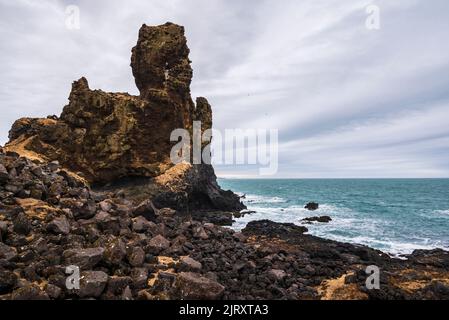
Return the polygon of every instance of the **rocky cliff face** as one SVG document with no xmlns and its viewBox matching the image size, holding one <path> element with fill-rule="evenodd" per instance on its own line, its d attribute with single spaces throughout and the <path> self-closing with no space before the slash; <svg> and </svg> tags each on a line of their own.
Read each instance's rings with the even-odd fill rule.
<svg viewBox="0 0 449 320">
<path fill-rule="evenodd" d="M 240 210 L 244 208 L 237 196 L 232 193 L 221 190 L 216 182 L 216 178 L 212 167 L 208 165 L 194 166 L 183 164 L 174 167 L 170 159 L 170 152 L 175 142 L 170 142 L 170 135 L 173 130 L 183 128 L 191 132 L 193 120 L 201 121 L 203 131 L 212 127 L 212 113 L 210 105 L 205 98 L 198 98 L 195 105 L 190 94 L 190 86 L 192 75 L 187 44 L 183 27 L 170 23 L 155 27 L 143 25 L 140 30 L 137 44 L 132 50 L 131 65 L 140 96 L 132 96 L 126 93 L 111 93 L 90 89 L 86 79 L 82 78 L 73 83 L 68 105 L 64 107 L 63 111 L 59 118 L 54 116 L 43 119 L 22 118 L 15 122 L 10 132 L 10 140 L 5 149 L 41 161 L 58 161 L 62 166 L 84 178 L 90 183 L 96 185 L 113 184 L 121 179 L 141 177 L 147 178 L 144 188 L 154 191 L 142 194 L 152 197 L 159 197 L 161 204 L 168 204 L 162 199 L 169 199 L 162 193 L 167 192 L 178 194 L 177 201 L 170 203 L 178 209 L 193 209 L 192 205 L 200 202 L 210 208 L 229 210 Z M 167 180 L 167 175 L 157 178 L 168 171 L 177 172 L 175 184 Z"/>
</svg>

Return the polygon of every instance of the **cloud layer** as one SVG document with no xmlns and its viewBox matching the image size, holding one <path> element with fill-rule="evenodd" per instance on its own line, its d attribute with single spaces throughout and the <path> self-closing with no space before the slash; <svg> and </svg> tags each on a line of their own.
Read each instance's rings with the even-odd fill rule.
<svg viewBox="0 0 449 320">
<path fill-rule="evenodd" d="M 446 38 L 449 27 L 449 3 L 444 0 L 426 1 L 422 0 L 372 1 L 355 0 L 249 1 L 226 0 L 110 1 L 64 1 L 0 0 L 0 56 L 1 72 L 0 103 L 1 109 L 0 144 L 7 142 L 7 132 L 15 119 L 24 116 L 43 116 L 60 113 L 62 106 L 66 105 L 71 82 L 86 75 L 92 88 L 137 93 L 129 64 L 131 47 L 135 44 L 140 24 L 159 24 L 170 21 L 185 25 L 194 68 L 193 95 L 207 97 L 213 106 L 215 128 L 222 130 L 229 128 L 279 128 L 280 148 L 278 177 L 449 177 L 449 43 Z M 72 3 L 80 7 L 80 30 L 68 30 L 65 25 L 65 8 Z M 380 8 L 381 30 L 368 30 L 364 24 L 367 18 L 366 7 L 373 3 Z M 224 176 L 245 176 L 257 173 L 253 167 L 219 166 L 217 171 Z"/>
</svg>

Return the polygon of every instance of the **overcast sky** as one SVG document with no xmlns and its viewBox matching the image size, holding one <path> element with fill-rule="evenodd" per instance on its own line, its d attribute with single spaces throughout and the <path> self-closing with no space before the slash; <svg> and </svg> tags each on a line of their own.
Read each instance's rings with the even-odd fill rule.
<svg viewBox="0 0 449 320">
<path fill-rule="evenodd" d="M 352 0 L 282 0 L 220 0 L 100 1 L 0 0 L 0 105 L 1 111 L 0 144 L 7 142 L 7 133 L 14 120 L 22 116 L 42 117 L 60 113 L 67 100 L 72 81 L 86 75 L 91 88 L 137 94 L 130 67 L 130 50 L 135 44 L 139 27 L 143 24 L 156 25 L 171 21 L 185 26 L 194 69 L 193 96 L 206 96 L 213 107 L 215 128 L 274 128 L 279 130 L 279 177 L 317 178 L 322 177 L 449 177 L 449 2 L 445 0 L 392 0 L 374 1 Z M 80 30 L 71 30 L 66 27 L 66 6 L 72 4 L 80 7 Z M 372 3 L 380 8 L 380 30 L 370 30 L 364 25 L 368 16 L 366 9 Z M 216 171 L 223 176 L 244 176 L 256 174 L 256 168 L 219 166 Z"/>
</svg>

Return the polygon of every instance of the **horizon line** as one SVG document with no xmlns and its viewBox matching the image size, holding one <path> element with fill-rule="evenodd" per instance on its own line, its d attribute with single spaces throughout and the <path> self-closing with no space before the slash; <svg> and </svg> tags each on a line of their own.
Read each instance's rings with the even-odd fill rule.
<svg viewBox="0 0 449 320">
<path fill-rule="evenodd" d="M 230 176 L 226 177 L 222 176 L 217 176 L 218 179 L 249 180 L 394 180 L 392 179 L 401 180 L 442 180 L 449 179 L 449 177 L 322 177 L 310 178 L 300 177 L 294 178 L 272 177 L 273 178 L 265 177 L 234 177 Z"/>
</svg>

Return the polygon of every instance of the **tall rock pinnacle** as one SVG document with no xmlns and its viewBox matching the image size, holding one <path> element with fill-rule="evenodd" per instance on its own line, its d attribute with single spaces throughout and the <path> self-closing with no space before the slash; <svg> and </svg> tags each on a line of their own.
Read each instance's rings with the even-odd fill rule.
<svg viewBox="0 0 449 320">
<path fill-rule="evenodd" d="M 195 108 L 190 95 L 190 88 L 193 72 L 190 64 L 189 55 L 190 50 L 187 46 L 187 41 L 184 34 L 184 27 L 171 23 L 167 23 L 160 26 L 151 26 L 143 25 L 140 30 L 137 44 L 132 50 L 131 65 L 136 84 L 140 92 L 140 98 L 150 100 L 158 99 L 161 95 L 169 98 L 172 107 L 179 111 L 177 116 L 181 116 L 184 123 L 184 128 L 189 128 L 191 125 L 193 112 Z"/>
<path fill-rule="evenodd" d="M 137 44 L 132 50 L 131 65 L 136 84 L 143 98 L 147 97 L 151 97 L 151 90 L 165 90 L 184 99 L 189 97 L 190 91 L 190 85 L 193 72 L 190 64 L 189 53 L 183 27 L 171 23 L 167 23 L 158 27 L 143 25 L 140 30 Z"/>
</svg>

